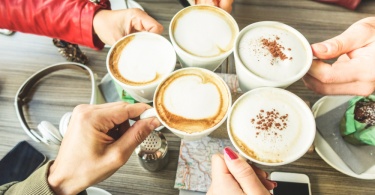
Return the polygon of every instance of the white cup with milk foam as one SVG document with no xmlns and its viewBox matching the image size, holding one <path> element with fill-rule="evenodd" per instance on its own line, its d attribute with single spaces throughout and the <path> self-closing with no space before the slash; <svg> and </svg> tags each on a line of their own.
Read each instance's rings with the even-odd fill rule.
<svg viewBox="0 0 375 195">
<path fill-rule="evenodd" d="M 164 127 L 165 127 L 181 138 L 187 140 L 197 140 L 208 135 L 219 127 L 226 120 L 232 101 L 230 90 L 225 81 L 213 72 L 202 68 L 190 67 L 177 70 L 171 74 L 160 83 L 155 92 L 153 105 L 154 107 L 144 112 L 139 118 L 157 117 Z"/>
<path fill-rule="evenodd" d="M 250 160 L 259 164 L 272 166 L 288 164 L 300 158 L 306 153 L 313 143 L 316 131 L 315 119 L 308 105 L 300 98 L 296 95 L 286 90 L 279 88 L 267 87 L 263 87 L 248 91 L 239 97 L 233 105 L 227 119 L 227 129 L 230 140 L 241 155 Z"/>
<path fill-rule="evenodd" d="M 276 87 L 285 88 L 303 77 L 307 72 L 311 65 L 313 57 L 311 47 L 306 38 L 299 32 L 295 29 L 283 23 L 272 21 L 264 21 L 251 24 L 241 30 L 235 42 L 234 54 L 236 71 L 239 81 L 239 85 L 242 90 L 246 91 L 260 87 Z"/>
<path fill-rule="evenodd" d="M 233 17 L 225 11 L 215 6 L 203 5 L 196 5 L 187 7 L 179 11 L 172 19 L 169 28 L 170 39 L 177 53 L 178 59 L 183 67 L 198 67 L 207 69 L 213 71 L 219 67 L 228 56 L 232 53 L 235 39 L 239 32 L 239 28 Z"/>
<path fill-rule="evenodd" d="M 111 48 L 108 53 L 106 61 L 107 69 L 112 79 L 137 101 L 147 103 L 152 102 L 154 93 L 157 86 L 160 82 L 172 72 L 174 71 L 176 62 L 176 54 L 170 42 L 165 38 L 160 35 L 148 32 L 139 32 L 137 33 L 129 34 L 116 42 Z"/>
</svg>

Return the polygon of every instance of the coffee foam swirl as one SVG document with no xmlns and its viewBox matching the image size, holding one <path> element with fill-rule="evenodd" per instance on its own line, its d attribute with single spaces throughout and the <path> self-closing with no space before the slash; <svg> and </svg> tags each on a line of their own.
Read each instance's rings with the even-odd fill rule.
<svg viewBox="0 0 375 195">
<path fill-rule="evenodd" d="M 277 81 L 281 81 L 294 76 L 301 72 L 307 63 L 307 51 L 303 44 L 299 39 L 296 34 L 280 27 L 271 25 L 269 26 L 264 26 L 251 29 L 243 35 L 238 46 L 239 56 L 242 62 L 247 68 L 249 70 L 260 77 L 268 80 Z M 272 42 L 276 42 L 281 49 L 282 53 L 285 54 L 285 59 L 279 58 L 275 58 L 264 44 L 264 40 Z"/>
<path fill-rule="evenodd" d="M 180 12 L 176 20 L 172 23 L 173 35 L 176 42 L 184 51 L 194 56 L 207 57 L 211 57 L 220 55 L 232 49 L 233 47 L 236 33 L 235 26 L 232 21 L 229 20 L 225 14 L 220 12 L 209 6 L 203 6 L 201 7 L 197 7 L 190 9 L 186 9 Z"/>
<path fill-rule="evenodd" d="M 189 133 L 200 132 L 215 126 L 217 124 L 225 117 L 230 105 L 229 98 L 230 95 L 223 81 L 213 76 L 208 74 L 201 70 L 194 69 L 181 71 L 174 74 L 159 86 L 155 101 L 156 109 L 160 117 L 169 127 Z"/>
<path fill-rule="evenodd" d="M 171 62 L 172 58 L 166 58 L 162 56 L 171 56 L 167 53 L 171 51 L 171 46 L 161 39 L 150 36 L 142 35 L 134 35 L 127 38 L 115 45 L 111 53 L 109 62 L 111 71 L 115 78 L 126 84 L 135 86 L 151 84 L 161 79 L 166 73 L 170 72 L 170 66 L 164 66 L 169 64 L 173 64 L 175 62 Z"/>
<path fill-rule="evenodd" d="M 300 140 L 301 132 L 303 129 L 303 124 L 306 120 L 303 118 L 304 112 L 289 98 L 282 94 L 276 93 L 272 91 L 259 91 L 255 94 L 248 95 L 240 100 L 233 108 L 229 123 L 229 131 L 236 144 L 244 153 L 253 158 L 262 162 L 277 163 L 283 162 L 293 154 L 295 147 L 299 145 Z M 265 119 L 267 122 L 267 117 L 273 113 L 277 113 L 278 117 L 274 116 L 269 118 L 268 122 L 264 128 L 259 128 L 260 124 L 264 123 Z M 285 116 L 287 116 L 285 122 L 279 119 Z M 281 126 L 275 125 L 277 123 L 281 124 Z"/>
</svg>

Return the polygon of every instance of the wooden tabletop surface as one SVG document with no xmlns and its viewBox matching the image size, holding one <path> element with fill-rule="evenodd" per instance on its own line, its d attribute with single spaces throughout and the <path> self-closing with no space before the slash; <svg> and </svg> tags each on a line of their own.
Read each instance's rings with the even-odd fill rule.
<svg viewBox="0 0 375 195">
<path fill-rule="evenodd" d="M 20 33 L 16 33 L 11 36 L 0 35 L 0 150 L 0 159 L 19 142 L 23 140 L 27 140 L 40 151 L 47 155 L 49 159 L 53 159 L 57 156 L 58 146 L 49 146 L 34 142 L 24 133 L 16 116 L 16 111 L 14 107 L 14 98 L 18 89 L 25 80 L 37 71 L 49 65 L 66 61 L 60 55 L 52 42 L 51 38 Z M 371 16 L 375 13 L 375 1 L 363 0 L 357 10 L 353 11 L 337 6 L 319 3 L 309 0 L 235 0 L 232 13 L 241 29 L 249 24 L 260 21 L 279 21 L 292 26 L 306 36 L 310 43 L 322 41 L 339 34 L 360 19 Z M 70 70 L 63 70 L 44 79 L 31 91 L 32 98 L 27 107 L 26 117 L 31 127 L 35 128 L 38 123 L 43 120 L 50 121 L 57 127 L 61 116 L 66 112 L 70 111 L 78 104 L 89 103 L 90 91 L 90 83 L 85 74 Z M 126 165 L 121 168 L 112 176 L 96 186 L 106 190 L 113 194 L 178 194 L 178 190 L 173 188 L 179 152 L 180 140 L 167 130 L 162 130 L 169 144 L 170 161 L 165 169 L 155 173 L 144 170 L 139 164 L 135 155 L 130 158 Z M 313 152 L 305 155 L 295 162 L 284 166 L 272 167 L 259 166 L 267 171 L 284 171 L 305 173 L 310 177 L 313 194 L 374 194 L 374 180 L 366 180 L 350 177 L 336 170 L 326 163 L 317 153 Z M 163 36 L 169 39 L 168 34 L 169 23 L 174 14 L 182 8 L 177 0 L 137 0 L 147 12 L 164 26 Z M 89 58 L 89 67 L 101 78 L 107 73 L 105 62 L 108 48 L 98 51 L 85 47 L 81 47 Z M 321 96 L 305 88 L 301 80 L 287 88 L 313 105 Z M 219 68 L 216 72 L 234 73 L 234 67 L 233 60 L 229 58 L 227 64 Z"/>
</svg>

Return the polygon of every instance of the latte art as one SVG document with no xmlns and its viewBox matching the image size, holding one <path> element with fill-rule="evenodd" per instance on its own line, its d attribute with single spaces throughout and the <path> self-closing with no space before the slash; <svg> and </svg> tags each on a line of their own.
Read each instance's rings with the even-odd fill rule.
<svg viewBox="0 0 375 195">
<path fill-rule="evenodd" d="M 171 25 L 174 39 L 177 44 L 186 52 L 194 56 L 209 57 L 218 56 L 229 51 L 233 48 L 235 37 L 237 33 L 236 25 L 226 16 L 223 13 L 219 12 L 214 8 L 207 6 L 203 6 L 190 9 L 185 9 L 176 16 L 177 17 Z"/>
<path fill-rule="evenodd" d="M 172 75 L 160 85 L 154 100 L 154 105 L 161 120 L 165 122 L 167 126 L 184 132 L 191 133 L 200 132 L 213 127 L 223 120 L 225 117 L 230 105 L 230 95 L 226 85 L 217 75 L 207 74 L 208 71 L 202 69 L 195 68 L 191 69 L 184 69 Z"/>
<path fill-rule="evenodd" d="M 163 57 L 164 56 L 170 56 L 170 53 L 174 52 L 170 44 L 164 40 L 151 36 L 140 34 L 128 37 L 119 43 L 113 49 L 109 59 L 110 66 L 110 70 L 115 77 L 120 81 L 128 85 L 138 86 L 139 85 L 145 85 L 157 82 L 172 70 L 170 64 L 174 64 L 175 59 Z"/>
</svg>

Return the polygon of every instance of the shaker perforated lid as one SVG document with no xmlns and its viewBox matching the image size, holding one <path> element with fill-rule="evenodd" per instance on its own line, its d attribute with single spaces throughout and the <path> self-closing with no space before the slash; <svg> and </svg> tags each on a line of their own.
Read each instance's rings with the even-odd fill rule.
<svg viewBox="0 0 375 195">
<path fill-rule="evenodd" d="M 167 164 L 168 160 L 167 151 L 168 153 L 168 145 L 167 141 L 162 133 L 157 131 L 153 131 L 135 150 L 135 151 L 139 158 L 140 164 L 146 169 L 150 171 L 157 171 L 161 169 Z"/>
</svg>

